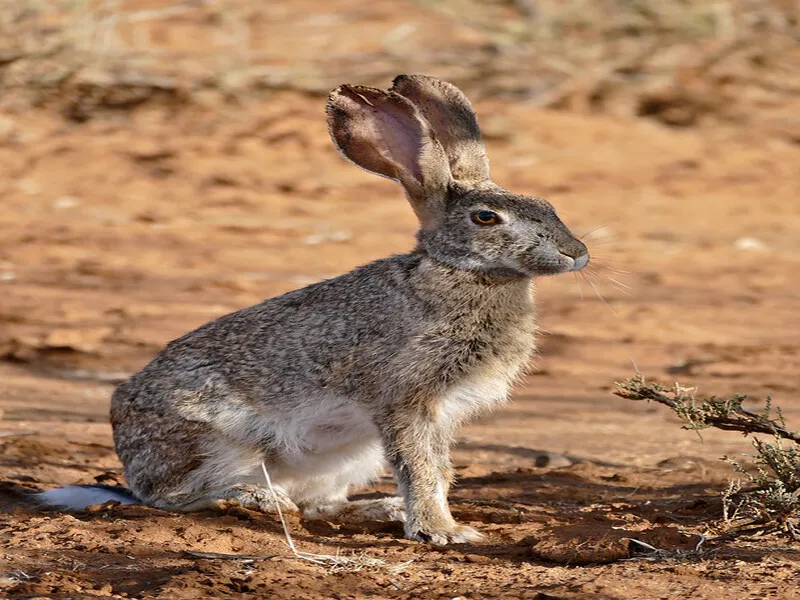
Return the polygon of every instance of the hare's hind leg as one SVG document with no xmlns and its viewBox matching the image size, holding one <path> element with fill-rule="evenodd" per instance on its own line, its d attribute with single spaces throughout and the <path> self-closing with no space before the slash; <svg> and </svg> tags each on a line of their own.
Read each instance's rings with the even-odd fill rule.
<svg viewBox="0 0 800 600">
<path fill-rule="evenodd" d="M 125 466 L 125 476 L 133 494 L 145 504 L 161 509 L 188 512 L 212 508 L 228 501 L 267 512 L 276 512 L 278 506 L 285 511 L 299 511 L 280 484 L 274 485 L 274 492 L 268 489 L 261 468 L 261 462 L 266 459 L 264 452 L 222 437 L 206 425 L 179 420 L 170 421 L 141 420 L 116 422 L 115 434 L 118 453 Z"/>
<path fill-rule="evenodd" d="M 219 439 L 208 445 L 205 458 L 193 471 L 185 476 L 180 487 L 165 495 L 154 505 L 185 512 L 200 510 L 217 506 L 223 503 L 231 503 L 273 514 L 279 510 L 300 512 L 283 486 L 278 483 L 273 483 L 269 486 L 263 474 L 262 463 L 268 460 L 263 451 L 237 444 L 231 439 Z"/>
<path fill-rule="evenodd" d="M 231 446 L 222 451 L 210 455 L 175 487 L 156 498 L 152 498 L 148 504 L 161 508 L 183 512 L 198 511 L 231 503 L 273 514 L 279 510 L 300 512 L 298 508 L 282 486 L 274 483 L 270 488 L 266 483 L 261 466 L 262 456 L 248 449 Z"/>
<path fill-rule="evenodd" d="M 163 507 L 183 512 L 188 512 L 217 507 L 224 503 L 234 503 L 238 505 L 268 513 L 284 512 L 290 511 L 299 512 L 299 508 L 292 501 L 283 489 L 274 486 L 270 489 L 254 484 L 238 484 L 232 486 L 207 492 L 193 499 L 184 498 Z"/>
</svg>

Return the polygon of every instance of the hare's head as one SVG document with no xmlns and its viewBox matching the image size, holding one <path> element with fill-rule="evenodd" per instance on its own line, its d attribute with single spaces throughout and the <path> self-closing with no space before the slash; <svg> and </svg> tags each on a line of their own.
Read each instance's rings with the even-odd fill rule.
<svg viewBox="0 0 800 600">
<path fill-rule="evenodd" d="M 467 98 L 456 86 L 430 77 L 401 75 L 396 78 L 390 91 L 358 86 L 344 85 L 330 93 L 328 114 L 331 136 L 344 156 L 363 169 L 400 182 L 421 224 L 418 236 L 419 248 L 435 259 L 456 267 L 508 276 L 531 277 L 582 269 L 589 261 L 588 249 L 562 223 L 549 203 L 543 199 L 511 193 L 490 181 L 488 161 L 475 115 Z"/>
</svg>

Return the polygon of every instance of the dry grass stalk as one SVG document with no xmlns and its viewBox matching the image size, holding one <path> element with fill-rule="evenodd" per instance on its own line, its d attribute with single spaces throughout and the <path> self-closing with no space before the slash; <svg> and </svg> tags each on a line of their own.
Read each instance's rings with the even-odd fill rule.
<svg viewBox="0 0 800 600">
<path fill-rule="evenodd" d="M 292 553 L 292 557 L 326 567 L 333 573 L 357 572 L 364 570 L 378 570 L 394 574 L 404 572 L 413 560 L 392 564 L 380 559 L 369 556 L 366 552 L 352 554 L 348 556 L 338 554 L 334 555 L 304 552 L 299 550 L 295 544 L 280 506 L 280 501 L 274 488 L 268 471 L 263 461 L 261 465 L 267 486 L 274 498 L 278 516 L 282 526 L 286 542 Z M 184 550 L 183 554 L 189 558 L 213 560 L 226 560 L 246 563 L 277 558 L 288 558 L 285 554 L 248 554 L 208 552 L 189 550 Z"/>
<path fill-rule="evenodd" d="M 658 548 L 640 540 L 633 538 L 627 538 L 629 542 L 629 552 L 632 556 L 625 560 L 640 560 L 653 561 L 676 560 L 683 560 L 700 558 L 705 556 L 709 553 L 703 548 L 703 544 L 707 541 L 706 537 L 701 535 L 695 547 L 691 549 L 664 549 Z"/>
<path fill-rule="evenodd" d="M 280 507 L 280 501 L 274 488 L 268 471 L 262 461 L 261 466 L 268 487 L 274 498 L 279 518 L 283 528 L 286 542 L 295 558 L 328 567 L 331 572 L 356 572 L 366 569 L 374 569 L 385 570 L 391 573 L 399 573 L 405 570 L 412 561 L 408 561 L 392 565 L 381 559 L 371 557 L 365 553 L 357 554 L 355 553 L 349 556 L 301 552 L 296 547 Z"/>
</svg>

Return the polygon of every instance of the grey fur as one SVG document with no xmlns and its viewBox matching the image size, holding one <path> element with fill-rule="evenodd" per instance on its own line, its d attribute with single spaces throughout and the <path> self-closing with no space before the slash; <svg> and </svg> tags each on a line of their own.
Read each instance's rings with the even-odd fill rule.
<svg viewBox="0 0 800 600">
<path fill-rule="evenodd" d="M 347 490 L 378 475 L 385 457 L 393 468 L 404 503 L 407 537 L 441 544 L 477 540 L 481 534 L 452 520 L 446 498 L 452 476 L 448 450 L 455 428 L 468 417 L 501 403 L 535 350 L 536 324 L 532 288 L 533 277 L 580 269 L 588 260 L 587 248 L 564 227 L 547 201 L 511 193 L 488 181 L 488 165 L 473 112 L 456 87 L 425 76 L 399 77 L 392 92 L 346 85 L 332 92 L 327 109 L 332 137 L 345 156 L 363 168 L 401 182 L 422 223 L 413 252 L 378 260 L 340 276 L 278 297 L 214 320 L 170 343 L 150 364 L 117 389 L 112 398 L 111 417 L 115 441 L 132 492 L 147 505 L 189 511 L 230 499 L 270 511 L 275 501 L 265 496 L 259 466 L 263 459 L 277 487 L 283 508 L 304 510 L 310 515 L 402 518 L 395 498 L 361 505 L 347 502 Z M 474 224 L 471 214 L 494 210 L 502 221 L 498 226 Z M 447 102 L 452 102 L 453 119 L 448 119 Z M 428 105 L 436 97 L 436 114 Z"/>
</svg>

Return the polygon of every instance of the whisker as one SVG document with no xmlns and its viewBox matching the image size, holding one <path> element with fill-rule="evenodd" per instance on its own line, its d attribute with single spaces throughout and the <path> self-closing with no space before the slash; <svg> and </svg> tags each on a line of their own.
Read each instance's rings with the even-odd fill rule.
<svg viewBox="0 0 800 600">
<path fill-rule="evenodd" d="M 632 292 L 623 288 L 621 288 L 615 285 L 611 284 L 614 289 L 620 293 L 626 296 L 631 296 Z"/>
<path fill-rule="evenodd" d="M 600 293 L 598 289 L 595 285 L 586 275 L 582 273 L 583 278 L 592 289 L 600 300 L 615 316 L 619 316 L 617 312 L 611 306 Z"/>
<path fill-rule="evenodd" d="M 632 288 L 626 284 L 615 279 L 611 277 L 604 273 L 599 273 L 595 271 L 587 271 L 586 275 L 598 278 L 602 278 L 603 281 L 608 281 L 611 286 L 615 289 L 626 296 L 630 296 L 632 292 Z"/>
<path fill-rule="evenodd" d="M 609 223 L 604 223 L 595 227 L 589 231 L 579 236 L 578 235 L 579 239 L 583 240 L 587 238 L 596 232 L 609 226 Z"/>
<path fill-rule="evenodd" d="M 593 239 L 581 239 L 587 245 L 594 248 L 607 246 L 617 241 L 613 238 L 597 238 Z"/>
<path fill-rule="evenodd" d="M 601 228 L 597 228 L 583 235 L 578 237 L 583 240 L 614 239 L 618 237 L 617 234 L 609 231 L 603 231 L 599 229 Z"/>
<path fill-rule="evenodd" d="M 609 273 L 616 275 L 630 275 L 630 273 L 626 271 L 621 270 L 612 268 L 602 264 L 594 264 L 590 262 L 584 269 L 584 271 L 594 273 L 601 276 L 605 277 L 609 277 Z"/>
<path fill-rule="evenodd" d="M 608 280 L 609 280 L 618 286 L 625 289 L 629 291 L 632 290 L 632 287 L 609 276 L 606 276 Z"/>
<path fill-rule="evenodd" d="M 581 285 L 580 284 L 580 279 L 577 272 L 573 272 L 574 277 L 579 293 L 580 299 L 584 301 L 584 297 Z"/>
<path fill-rule="evenodd" d="M 587 268 L 593 269 L 600 269 L 622 275 L 628 275 L 631 273 L 628 271 L 614 268 L 596 261 L 590 262 Z"/>
</svg>

